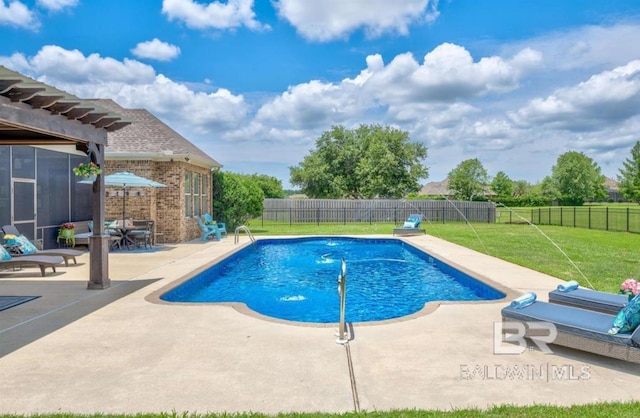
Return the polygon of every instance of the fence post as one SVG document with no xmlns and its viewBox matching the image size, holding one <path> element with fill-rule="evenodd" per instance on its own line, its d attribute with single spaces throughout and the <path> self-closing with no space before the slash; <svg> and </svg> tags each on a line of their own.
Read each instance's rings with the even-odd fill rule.
<svg viewBox="0 0 640 418">
<path fill-rule="evenodd" d="M 563 208 L 561 205 L 560 210 L 560 226 L 564 226 L 563 221 Z"/>
<path fill-rule="evenodd" d="M 318 206 L 316 209 L 316 216 L 317 224 L 319 227 L 320 219 L 320 209 Z"/>
<path fill-rule="evenodd" d="M 588 229 L 591 229 L 591 206 L 589 206 L 588 211 Z"/>
<path fill-rule="evenodd" d="M 609 231 L 609 207 L 606 207 L 605 210 L 605 230 Z"/>
<path fill-rule="evenodd" d="M 292 209 L 290 206 L 289 210 L 290 214 L 289 212 L 290 226 L 292 226 Z"/>
<path fill-rule="evenodd" d="M 628 206 L 626 209 L 626 232 L 629 232 L 630 230 L 630 211 Z"/>
<path fill-rule="evenodd" d="M 575 229 L 576 225 L 576 208 L 574 205 L 573 210 L 573 226 Z"/>
</svg>

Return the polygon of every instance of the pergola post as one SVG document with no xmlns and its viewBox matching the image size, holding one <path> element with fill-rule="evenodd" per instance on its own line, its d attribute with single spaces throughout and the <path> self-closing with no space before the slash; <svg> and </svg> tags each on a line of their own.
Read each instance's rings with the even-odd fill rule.
<svg viewBox="0 0 640 418">
<path fill-rule="evenodd" d="M 99 174 L 93 184 L 92 191 L 92 205 L 93 235 L 89 238 L 90 258 L 90 277 L 87 286 L 88 289 L 104 289 L 110 287 L 109 268 L 108 264 L 109 250 L 109 235 L 104 233 L 105 215 L 105 193 L 104 174 Z M 92 162 L 96 163 L 101 169 L 104 169 L 104 146 L 94 143 L 90 143 L 88 152 Z"/>
</svg>

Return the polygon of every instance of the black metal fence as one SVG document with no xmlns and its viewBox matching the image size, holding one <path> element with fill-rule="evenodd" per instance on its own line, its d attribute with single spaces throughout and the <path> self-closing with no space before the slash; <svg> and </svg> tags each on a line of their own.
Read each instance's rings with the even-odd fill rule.
<svg viewBox="0 0 640 418">
<path fill-rule="evenodd" d="M 586 206 L 582 207 L 553 207 L 529 209 L 513 208 L 507 208 L 498 206 L 496 210 L 496 221 L 500 223 L 518 223 L 529 222 L 539 225 L 555 225 L 582 228 L 640 233 L 640 208 L 623 207 L 619 208 Z"/>
</svg>

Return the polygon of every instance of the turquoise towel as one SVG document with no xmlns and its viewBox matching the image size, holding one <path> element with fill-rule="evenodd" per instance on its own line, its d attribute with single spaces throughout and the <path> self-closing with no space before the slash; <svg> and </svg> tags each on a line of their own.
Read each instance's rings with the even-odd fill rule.
<svg viewBox="0 0 640 418">
<path fill-rule="evenodd" d="M 561 292 L 568 292 L 576 289 L 579 287 L 579 283 L 575 280 L 571 280 L 571 281 L 558 285 L 557 290 Z"/>
<path fill-rule="evenodd" d="M 533 292 L 529 292 L 515 299 L 511 302 L 510 307 L 514 308 L 519 309 L 523 308 L 535 302 L 537 297 L 535 293 Z"/>
</svg>

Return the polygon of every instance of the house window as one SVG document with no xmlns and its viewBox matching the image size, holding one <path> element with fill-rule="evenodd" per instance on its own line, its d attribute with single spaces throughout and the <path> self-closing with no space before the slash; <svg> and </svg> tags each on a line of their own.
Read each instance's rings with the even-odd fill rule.
<svg viewBox="0 0 640 418">
<path fill-rule="evenodd" d="M 208 192 L 207 194 L 208 188 L 208 175 L 202 175 L 202 187 L 201 191 L 202 207 L 202 213 L 211 213 L 210 208 L 208 204 L 207 198 Z"/>
<path fill-rule="evenodd" d="M 200 179 L 201 175 L 198 173 L 193 173 L 193 190 L 194 212 L 194 216 L 199 216 L 202 214 L 201 209 L 201 200 Z"/>
<path fill-rule="evenodd" d="M 191 179 L 192 173 L 186 170 L 185 175 L 185 217 L 189 217 L 193 216 L 192 211 L 192 192 Z"/>
</svg>

